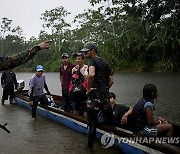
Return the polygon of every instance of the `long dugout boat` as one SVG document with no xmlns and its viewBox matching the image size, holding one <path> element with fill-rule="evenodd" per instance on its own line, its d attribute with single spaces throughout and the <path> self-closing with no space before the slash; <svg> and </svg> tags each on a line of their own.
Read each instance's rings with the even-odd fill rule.
<svg viewBox="0 0 180 154">
<path fill-rule="evenodd" d="M 169 140 L 168 138 L 147 138 L 142 136 L 138 136 L 138 135 L 131 131 L 127 130 L 117 127 L 109 125 L 102 125 L 98 127 L 96 137 L 101 140 L 101 142 L 105 148 L 112 146 L 118 147 L 117 148 L 121 151 L 119 152 L 128 153 L 136 153 L 140 154 L 149 153 L 161 153 L 176 154 L 180 153 L 180 125 L 176 124 L 173 123 L 174 134 L 173 138 Z M 79 116 L 69 112 L 66 112 L 59 107 L 63 104 L 62 97 L 57 95 L 52 95 L 52 97 L 56 105 L 56 107 L 44 105 L 39 105 L 37 109 L 37 114 L 41 115 L 54 121 L 65 125 L 66 126 L 84 134 L 88 134 L 87 119 L 81 116 Z M 16 91 L 15 103 L 28 109 L 31 110 L 31 106 L 29 104 L 29 99 L 27 90 L 21 90 L 17 92 Z M 169 144 L 166 142 L 170 142 Z"/>
</svg>

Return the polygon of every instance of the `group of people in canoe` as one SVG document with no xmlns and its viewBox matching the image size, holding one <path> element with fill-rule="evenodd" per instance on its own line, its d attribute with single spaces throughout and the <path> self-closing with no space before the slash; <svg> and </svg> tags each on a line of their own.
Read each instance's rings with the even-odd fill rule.
<svg viewBox="0 0 180 154">
<path fill-rule="evenodd" d="M 173 137 L 173 126 L 166 121 L 162 117 L 156 118 L 153 117 L 154 105 L 157 95 L 157 87 L 153 84 L 148 84 L 144 85 L 141 99 L 136 103 L 134 107 L 127 107 L 120 104 L 116 104 L 116 95 L 112 92 L 108 91 L 114 83 L 112 71 L 108 64 L 105 60 L 98 56 L 98 52 L 96 44 L 92 42 L 87 42 L 80 51 L 73 55 L 76 60 L 76 64 L 72 64 L 69 59 L 70 58 L 68 53 L 61 54 L 62 64 L 59 69 L 60 75 L 59 77 L 62 89 L 62 95 L 64 102 L 64 110 L 67 112 L 73 112 L 82 116 L 87 117 L 89 130 L 88 137 L 88 149 L 92 151 L 96 136 L 96 129 L 99 124 L 110 124 L 132 130 L 144 136 L 162 136 Z M 11 57 L 1 57 L 1 62 L 0 71 L 7 70 L 2 73 L 1 84 L 3 88 L 2 105 L 10 94 L 10 104 L 14 96 L 14 84 L 17 88 L 17 83 L 15 75 L 11 69 L 12 69 L 24 63 L 33 57 L 37 52 L 37 51 L 49 48 L 49 41 L 41 43 L 29 50 Z M 36 118 L 36 110 L 38 102 L 40 102 L 48 105 L 50 103 L 44 94 L 43 89 L 50 95 L 44 74 L 43 75 L 44 69 L 42 65 L 38 65 L 36 68 L 36 72 L 29 81 L 30 91 L 30 104 L 32 107 L 32 117 Z M 84 65 L 84 58 L 88 58 L 88 65 Z"/>
</svg>

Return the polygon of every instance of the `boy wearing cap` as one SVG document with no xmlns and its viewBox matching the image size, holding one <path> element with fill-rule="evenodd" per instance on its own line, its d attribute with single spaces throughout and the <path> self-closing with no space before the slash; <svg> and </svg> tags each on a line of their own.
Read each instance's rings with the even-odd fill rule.
<svg viewBox="0 0 180 154">
<path fill-rule="evenodd" d="M 37 65 L 36 68 L 36 72 L 32 77 L 29 82 L 30 92 L 30 104 L 32 107 L 32 118 L 36 118 L 36 111 L 38 103 L 39 102 L 43 104 L 44 104 L 48 105 L 49 103 L 49 102 L 44 92 L 43 93 L 43 89 L 45 89 L 48 95 L 49 94 L 50 96 L 50 92 L 49 92 L 47 84 L 46 85 L 45 75 L 43 75 L 44 69 L 42 65 Z"/>
<path fill-rule="evenodd" d="M 61 76 L 59 76 L 62 89 L 62 96 L 64 100 L 65 105 L 64 108 L 65 111 L 70 111 L 71 109 L 70 103 L 69 100 L 69 86 L 71 81 L 72 73 L 72 68 L 76 65 L 71 64 L 69 60 L 69 56 L 68 53 L 64 53 L 61 55 L 62 63 L 62 64 L 59 69 L 60 75 Z"/>
<path fill-rule="evenodd" d="M 93 146 L 95 141 L 96 136 L 97 120 L 97 116 L 100 110 L 107 104 L 106 100 L 109 93 L 109 88 L 112 86 L 113 82 L 112 72 L 109 66 L 102 58 L 98 57 L 97 52 L 97 48 L 95 43 L 91 42 L 86 42 L 88 43 L 85 43 L 81 52 L 85 52 L 84 53 L 87 58 L 89 58 L 88 63 L 89 70 L 88 79 L 88 92 L 87 90 L 88 96 L 88 102 L 87 106 L 88 122 L 89 129 L 88 138 L 88 148 L 89 150 L 93 150 Z"/>
</svg>

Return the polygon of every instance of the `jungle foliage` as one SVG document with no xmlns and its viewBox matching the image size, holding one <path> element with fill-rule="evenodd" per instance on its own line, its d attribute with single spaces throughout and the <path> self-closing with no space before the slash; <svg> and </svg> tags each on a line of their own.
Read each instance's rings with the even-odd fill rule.
<svg viewBox="0 0 180 154">
<path fill-rule="evenodd" d="M 98 49 L 98 55 L 107 60 L 114 70 L 137 71 L 180 71 L 180 0 L 148 0 L 144 2 L 141 0 L 89 0 L 92 6 L 98 6 L 97 10 L 87 10 L 75 17 L 73 22 L 78 26 L 74 29 L 71 28 L 71 24 L 66 22 L 66 17 L 71 13 L 66 11 L 64 7 L 61 6 L 48 11 L 48 10 L 41 14 L 41 20 L 44 22 L 43 27 L 48 29 L 51 32 L 40 31 L 38 39 L 33 37 L 27 41 L 22 36 L 21 30 L 19 27 L 15 29 L 11 35 L 10 34 L 5 37 L 1 37 L 1 52 L 3 44 L 3 50 L 6 51 L 6 55 L 11 55 L 39 43 L 43 40 L 52 40 L 51 49 L 48 51 L 39 52 L 36 57 L 26 64 L 18 68 L 18 70 L 27 71 L 33 71 L 36 64 L 43 64 L 47 71 L 57 71 L 61 62 L 60 56 L 63 52 L 67 52 L 71 55 L 80 50 L 85 42 L 90 41 L 96 42 Z"/>
</svg>

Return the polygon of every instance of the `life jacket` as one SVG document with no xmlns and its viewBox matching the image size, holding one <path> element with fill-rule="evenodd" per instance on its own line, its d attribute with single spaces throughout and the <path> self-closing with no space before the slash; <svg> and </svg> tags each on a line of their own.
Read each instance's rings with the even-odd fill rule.
<svg viewBox="0 0 180 154">
<path fill-rule="evenodd" d="M 86 100 L 87 84 L 87 82 L 84 77 L 81 73 L 80 71 L 77 71 L 73 73 L 70 85 L 69 87 L 70 99 L 75 100 L 83 101 Z"/>
</svg>

